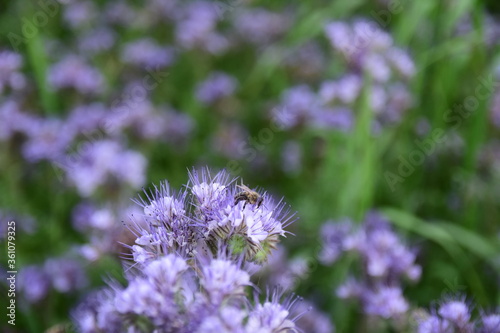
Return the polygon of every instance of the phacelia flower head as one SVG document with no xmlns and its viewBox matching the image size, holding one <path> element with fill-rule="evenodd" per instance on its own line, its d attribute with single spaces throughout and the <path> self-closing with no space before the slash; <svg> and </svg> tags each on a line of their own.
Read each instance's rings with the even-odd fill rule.
<svg viewBox="0 0 500 333">
<path fill-rule="evenodd" d="M 201 173 L 194 171 L 190 174 L 190 182 L 188 186 L 195 194 L 195 199 L 193 203 L 195 210 L 194 220 L 202 232 L 210 249 L 215 253 L 220 241 L 228 245 L 231 251 L 236 254 L 244 254 L 246 260 L 259 262 L 266 261 L 269 251 L 275 248 L 280 236 L 285 236 L 284 228 L 293 222 L 294 213 L 290 215 L 290 211 L 282 200 L 276 202 L 265 193 L 260 194 L 243 185 L 237 184 L 237 179 L 229 180 L 229 175 L 223 171 L 218 173 L 215 177 L 211 177 L 208 170 L 202 170 Z"/>
<path fill-rule="evenodd" d="M 74 312 L 75 319 L 82 332 L 108 332 L 145 330 L 153 332 L 239 332 L 243 333 L 258 332 L 299 332 L 294 322 L 301 316 L 291 312 L 297 298 L 292 297 L 281 301 L 281 293 L 275 292 L 262 303 L 257 298 L 252 302 L 247 295 L 247 290 L 254 286 L 250 281 L 251 262 L 261 263 L 266 260 L 270 251 L 285 233 L 284 228 L 294 220 L 282 201 L 275 202 L 265 193 L 260 194 L 244 186 L 237 184 L 237 180 L 224 171 L 212 175 L 208 169 L 189 171 L 189 182 L 181 191 L 173 191 L 165 181 L 134 201 L 142 208 L 142 215 L 135 214 L 128 226 L 136 237 L 134 245 L 127 245 L 132 264 L 128 263 L 127 277 L 128 281 L 126 288 L 114 282 L 106 289 L 91 297 Z M 82 216 L 88 216 L 86 209 L 82 209 Z"/>
<path fill-rule="evenodd" d="M 137 236 L 136 245 L 132 246 L 132 255 L 135 261 L 142 264 L 166 253 L 180 253 L 187 258 L 193 256 L 201 249 L 209 250 L 214 256 L 223 249 L 237 256 L 242 254 L 247 261 L 264 262 L 271 249 L 275 248 L 280 236 L 285 236 L 284 228 L 294 221 L 283 201 L 275 202 L 265 194 L 260 194 L 236 183 L 237 179 L 231 179 L 228 173 L 221 171 L 212 177 L 208 168 L 200 171 L 194 170 L 189 175 L 190 180 L 185 189 L 177 193 L 171 190 L 168 183 L 163 183 L 150 192 L 146 192 L 146 197 L 135 201 L 142 207 L 148 227 L 135 224 L 134 231 Z"/>
<path fill-rule="evenodd" d="M 115 284 L 91 297 L 74 312 L 75 320 L 82 332 L 112 332 L 132 330 L 142 327 L 152 332 L 239 332 L 243 333 L 258 332 L 297 332 L 295 321 L 299 316 L 291 317 L 290 312 L 297 298 L 289 298 L 280 303 L 280 294 L 275 293 L 263 303 L 255 299 L 255 305 L 250 305 L 245 290 L 249 284 L 249 274 L 230 259 L 219 258 L 207 261 L 203 260 L 186 260 L 175 254 L 166 254 L 160 258 L 150 261 L 139 270 L 128 275 L 129 283 L 125 288 Z"/>
</svg>

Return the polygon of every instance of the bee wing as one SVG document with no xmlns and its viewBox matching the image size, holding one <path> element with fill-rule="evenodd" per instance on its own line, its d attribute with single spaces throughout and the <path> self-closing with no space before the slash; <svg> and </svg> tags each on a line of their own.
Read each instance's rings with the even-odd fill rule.
<svg viewBox="0 0 500 333">
<path fill-rule="evenodd" d="M 246 186 L 247 185 L 241 184 L 243 185 L 235 185 L 245 191 L 253 192 L 251 189 Z"/>
</svg>

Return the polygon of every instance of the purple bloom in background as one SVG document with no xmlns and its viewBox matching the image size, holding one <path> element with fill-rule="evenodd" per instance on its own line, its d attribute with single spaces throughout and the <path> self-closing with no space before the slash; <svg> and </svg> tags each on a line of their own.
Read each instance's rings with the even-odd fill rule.
<svg viewBox="0 0 500 333">
<path fill-rule="evenodd" d="M 147 68 L 160 68 L 168 66 L 174 61 L 174 53 L 172 49 L 164 47 L 160 47 L 156 42 L 149 38 L 145 38 L 125 44 L 121 57 L 124 62 Z"/>
<path fill-rule="evenodd" d="M 23 144 L 22 151 L 23 155 L 29 162 L 36 162 L 43 159 L 56 160 L 62 156 L 66 151 L 74 138 L 75 134 L 66 124 L 66 123 L 58 119 L 39 119 L 38 121 L 30 123 L 32 127 L 26 130 L 26 135 L 28 136 L 28 140 Z"/>
<path fill-rule="evenodd" d="M 221 99 L 229 96 L 233 94 L 237 87 L 237 82 L 235 78 L 224 73 L 220 72 L 214 72 L 204 81 L 200 83 L 196 89 L 196 98 L 200 101 L 205 104 L 212 104 Z"/>
<path fill-rule="evenodd" d="M 195 1 L 186 4 L 181 8 L 179 8 L 179 13 L 176 18 L 176 29 L 175 34 L 177 43 L 184 48 L 189 49 L 194 49 L 196 48 L 208 51 L 210 53 L 217 54 L 221 53 L 227 49 L 229 44 L 226 38 L 216 32 L 216 27 L 220 18 L 217 12 L 215 4 L 208 1 Z"/>
<path fill-rule="evenodd" d="M 453 333 L 453 329 L 450 325 L 450 323 L 444 320 L 443 320 L 436 316 L 431 316 L 426 319 L 420 322 L 418 328 L 418 333 Z"/>
<path fill-rule="evenodd" d="M 114 45 L 116 41 L 116 35 L 112 29 L 105 27 L 99 27 L 85 33 L 79 40 L 78 49 L 82 52 L 94 55 L 102 52 L 110 50 Z"/>
<path fill-rule="evenodd" d="M 386 94 L 387 95 L 386 104 L 382 107 L 384 108 L 381 116 L 381 120 L 385 123 L 395 123 L 401 120 L 404 111 L 409 109 L 413 104 L 413 99 L 408 89 L 404 85 L 400 83 L 396 83 L 388 87 Z"/>
<path fill-rule="evenodd" d="M 340 298 L 357 300 L 361 303 L 366 314 L 395 319 L 406 313 L 409 309 L 409 305 L 403 296 L 401 286 L 403 277 L 416 282 L 420 277 L 421 267 L 415 264 L 416 254 L 402 243 L 397 234 L 391 230 L 388 221 L 375 212 L 371 212 L 366 215 L 364 223 L 357 229 L 350 222 L 338 223 L 328 222 L 322 228 L 323 247 L 319 257 L 320 261 L 324 264 L 333 264 L 343 253 L 350 252 L 359 256 L 361 264 L 361 273 L 359 278 L 351 277 L 337 289 L 337 294 Z"/>
<path fill-rule="evenodd" d="M 87 280 L 84 269 L 78 261 L 67 258 L 51 258 L 46 261 L 44 265 L 40 266 L 35 265 L 25 267 L 19 271 L 19 288 L 23 293 L 24 297 L 31 303 L 35 303 L 40 301 L 46 297 L 52 288 L 61 293 L 68 293 L 82 288 L 87 285 Z"/>
<path fill-rule="evenodd" d="M 76 29 L 91 26 L 98 14 L 98 10 L 93 2 L 81 1 L 69 1 L 63 11 L 63 17 L 65 22 L 72 28 Z"/>
<path fill-rule="evenodd" d="M 51 287 L 51 281 L 49 276 L 42 267 L 38 266 L 27 266 L 22 268 L 19 272 L 18 280 L 19 288 L 22 292 L 24 296 L 29 302 L 34 303 L 40 301 L 46 297 Z"/>
<path fill-rule="evenodd" d="M 351 233 L 353 227 L 350 221 L 338 222 L 328 221 L 322 226 L 320 231 L 323 243 L 321 251 L 319 255 L 319 260 L 325 265 L 330 265 L 334 263 L 344 251 L 344 247 L 343 242 L 347 235 Z"/>
<path fill-rule="evenodd" d="M 86 105 L 79 105 L 72 109 L 66 121 L 66 125 L 69 130 L 74 133 L 78 133 L 85 134 L 92 132 L 96 130 L 102 125 L 106 115 L 108 111 L 105 106 L 99 103 L 94 103 Z"/>
<path fill-rule="evenodd" d="M 6 240 L 8 235 L 9 230 L 9 226 L 8 222 L 15 221 L 15 225 L 16 231 L 21 232 L 28 234 L 32 234 L 38 229 L 38 225 L 32 216 L 19 214 L 8 210 L 4 210 L 0 208 L 0 221 L 4 221 L 0 227 L 0 240 Z M 10 230 L 12 233 L 12 228 Z"/>
<path fill-rule="evenodd" d="M 455 300 L 444 303 L 439 307 L 438 313 L 441 317 L 449 321 L 458 326 L 462 326 L 467 324 L 469 322 L 471 315 L 468 306 L 462 301 Z"/>
<path fill-rule="evenodd" d="M 96 209 L 91 203 L 87 202 L 82 202 L 76 206 L 73 210 L 72 215 L 72 221 L 73 227 L 77 230 L 82 232 L 90 227 L 91 223 L 92 216 Z"/>
<path fill-rule="evenodd" d="M 343 54 L 350 65 L 357 69 L 358 72 L 365 71 L 369 73 L 375 81 L 382 82 L 388 82 L 393 76 L 393 69 L 404 78 L 411 78 L 415 72 L 415 67 L 413 62 L 409 55 L 404 51 L 394 46 L 392 38 L 388 33 L 380 29 L 375 22 L 360 20 L 350 24 L 343 22 L 334 22 L 330 23 L 325 26 L 325 33 L 333 48 Z"/>
<path fill-rule="evenodd" d="M 148 14 L 154 18 L 156 18 L 163 23 L 166 18 L 168 21 L 172 21 L 176 16 L 176 10 L 180 7 L 180 2 L 177 0 L 148 0 L 147 3 Z"/>
<path fill-rule="evenodd" d="M 135 188 L 142 186 L 145 181 L 145 177 L 146 159 L 140 154 L 130 150 L 125 150 L 116 142 L 107 140 L 86 143 L 85 149 L 76 154 L 68 156 L 62 164 L 70 180 L 76 187 L 79 193 L 83 196 L 89 196 L 100 186 L 109 181 L 111 176 L 117 180 L 127 184 Z"/>
<path fill-rule="evenodd" d="M 98 70 L 86 64 L 86 63 L 80 56 L 71 55 L 66 57 L 58 63 L 54 65 L 49 69 L 48 76 L 48 83 L 54 88 L 58 90 L 66 88 L 72 88 L 83 94 L 99 94 L 104 88 L 104 78 Z"/>
<path fill-rule="evenodd" d="M 314 108 L 318 108 L 317 98 L 316 94 L 306 85 L 302 85 L 290 88 L 282 94 L 281 105 L 274 110 L 277 123 L 286 129 L 295 127 L 301 125 L 309 119 L 314 112 Z"/>
<path fill-rule="evenodd" d="M 103 21 L 114 24 L 126 26 L 133 22 L 137 19 L 138 13 L 134 8 L 130 5 L 123 1 L 114 1 L 112 2 L 108 2 L 105 7 L 103 13 Z"/>
<path fill-rule="evenodd" d="M 375 292 L 367 290 L 363 295 L 364 311 L 368 314 L 380 316 L 384 318 L 394 318 L 407 312 L 409 308 L 409 304 L 403 297 L 401 288 L 396 287 L 382 287 Z"/>
<path fill-rule="evenodd" d="M 0 52 L 0 95 L 6 90 L 6 87 L 9 87 L 14 90 L 19 90 L 23 89 L 26 85 L 26 80 L 24 76 L 20 71 L 23 64 L 23 60 L 21 55 L 17 53 L 5 50 Z"/>
<path fill-rule="evenodd" d="M 413 61 L 410 57 L 409 54 L 400 49 L 395 48 L 388 50 L 387 57 L 391 64 L 402 76 L 406 78 L 410 78 L 414 76 L 416 70 L 415 65 Z"/>
<path fill-rule="evenodd" d="M 45 272 L 50 276 L 54 289 L 62 293 L 66 293 L 75 290 L 80 289 L 86 285 L 87 281 L 84 270 L 80 263 L 71 259 L 60 258 L 56 259 L 50 259 L 45 263 L 44 268 Z"/>
<path fill-rule="evenodd" d="M 315 112 L 309 122 L 317 128 L 325 128 L 334 129 L 345 132 L 349 131 L 353 128 L 354 124 L 354 116 L 351 110 L 347 108 L 341 107 L 334 108 L 326 108 L 316 109 L 317 112 Z"/>
<path fill-rule="evenodd" d="M 482 324 L 482 329 L 479 331 L 482 333 L 499 333 L 500 331 L 500 314 L 491 314 L 487 315 L 483 315 L 481 318 Z"/>
<path fill-rule="evenodd" d="M 267 44 L 278 38 L 287 32 L 292 23 L 290 18 L 286 14 L 280 13 L 275 13 L 262 9 L 245 9 L 237 11 L 233 24 L 240 38 L 242 38 L 252 43 L 259 45 Z"/>
<path fill-rule="evenodd" d="M 350 24 L 343 22 L 333 22 L 326 25 L 325 30 L 326 35 L 334 49 L 340 52 L 346 57 L 347 61 L 359 66 L 363 66 L 366 56 L 380 51 L 384 51 L 388 49 L 392 46 L 392 37 L 388 34 L 379 29 L 375 23 L 362 20 Z"/>
<path fill-rule="evenodd" d="M 18 102 L 14 100 L 7 100 L 0 104 L 0 140 L 5 141 L 9 139 L 17 132 L 28 134 L 35 130 L 39 126 L 40 120 L 31 115 L 21 111 L 20 106 Z"/>
<path fill-rule="evenodd" d="M 319 95 L 324 104 L 333 103 L 337 100 L 341 102 L 346 104 L 350 104 L 356 101 L 359 96 L 361 92 L 362 84 L 362 80 L 359 76 L 350 74 L 350 75 L 345 76 L 336 81 L 325 81 L 321 86 L 319 93 Z"/>
<path fill-rule="evenodd" d="M 418 324 L 418 333 L 432 333 L 436 332 L 451 333 L 458 332 L 471 333 L 475 332 L 482 333 L 491 333 L 500 331 L 500 316 L 496 314 L 482 315 L 479 320 L 471 321 L 471 310 L 469 305 L 467 305 L 463 297 L 456 297 L 458 298 L 444 300 L 437 310 L 432 309 L 432 314 L 427 314 Z"/>
</svg>

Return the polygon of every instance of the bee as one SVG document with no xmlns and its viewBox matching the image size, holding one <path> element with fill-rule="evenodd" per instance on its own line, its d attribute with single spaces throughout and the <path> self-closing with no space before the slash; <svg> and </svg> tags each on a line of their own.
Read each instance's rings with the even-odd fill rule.
<svg viewBox="0 0 500 333">
<path fill-rule="evenodd" d="M 257 208 L 259 208 L 263 202 L 263 197 L 258 193 L 252 190 L 245 185 L 241 184 L 236 186 L 242 189 L 242 191 L 236 194 L 234 198 L 235 200 L 234 205 L 236 205 L 241 201 L 245 201 L 245 203 L 243 207 L 244 208 L 246 207 L 247 203 L 253 204 L 257 204 Z"/>
</svg>

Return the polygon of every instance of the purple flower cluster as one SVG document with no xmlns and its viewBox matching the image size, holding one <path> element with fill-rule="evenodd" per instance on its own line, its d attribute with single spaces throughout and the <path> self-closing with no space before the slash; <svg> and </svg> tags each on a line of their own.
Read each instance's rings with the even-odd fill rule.
<svg viewBox="0 0 500 333">
<path fill-rule="evenodd" d="M 138 219 L 142 212 L 134 205 L 128 207 L 118 202 L 112 204 L 108 202 L 106 205 L 97 204 L 87 201 L 83 201 L 73 209 L 72 220 L 74 229 L 86 235 L 88 242 L 78 246 L 76 250 L 81 257 L 88 261 L 93 262 L 108 254 L 115 254 L 122 253 L 118 243 L 131 243 L 134 239 L 129 230 L 124 230 L 121 224 L 116 223 L 116 221 L 123 221 L 129 216 L 135 216 L 137 223 L 141 223 Z"/>
<path fill-rule="evenodd" d="M 283 228 L 293 221 L 281 201 L 276 204 L 265 193 L 261 205 L 247 201 L 238 201 L 234 199 L 240 190 L 236 186 L 237 179 L 232 179 L 223 171 L 211 176 L 207 168 L 200 172 L 192 171 L 185 190 L 175 193 L 164 183 L 136 201 L 143 209 L 144 213 L 139 220 L 134 215 L 131 229 L 136 236 L 135 245 L 129 246 L 133 260 L 126 288 L 114 283 L 110 287 L 91 297 L 75 311 L 75 319 L 82 332 L 139 330 L 145 327 L 152 332 L 297 332 L 295 321 L 300 315 L 292 316 L 291 311 L 297 298 L 288 298 L 281 302 L 281 293 L 275 292 L 262 303 L 256 300 L 254 305 L 250 305 L 246 292 L 247 287 L 253 286 L 246 261 L 264 262 L 280 236 L 285 234 Z M 108 217 L 96 218 L 95 212 L 91 221 L 99 224 Z"/>
<path fill-rule="evenodd" d="M 418 333 L 452 333 L 456 332 L 465 333 L 496 333 L 500 332 L 500 315 L 493 313 L 482 313 L 478 320 L 472 320 L 472 313 L 470 306 L 461 298 L 447 299 L 435 310 L 430 314 L 426 314 L 421 317 L 418 324 Z"/>
<path fill-rule="evenodd" d="M 126 184 L 128 184 L 134 188 L 138 188 L 144 184 L 145 180 L 145 175 L 146 159 L 139 153 L 129 150 L 124 150 L 117 142 L 108 140 L 103 140 L 89 144 L 88 150 L 86 149 L 73 159 L 69 158 L 70 163 L 64 165 L 69 180 L 73 183 L 80 194 L 85 197 L 90 195 L 101 185 L 113 179 L 117 179 Z"/>
<path fill-rule="evenodd" d="M 303 126 L 318 128 L 331 128 L 341 130 L 348 130 L 352 128 L 354 121 L 353 109 L 360 98 L 364 88 L 368 88 L 370 106 L 375 116 L 375 124 L 390 124 L 399 121 L 402 113 L 412 105 L 412 99 L 407 87 L 406 81 L 414 75 L 415 70 L 413 61 L 405 51 L 394 46 L 392 38 L 389 34 L 379 29 L 375 23 L 366 21 L 357 21 L 351 24 L 343 22 L 330 22 L 325 27 L 325 33 L 333 49 L 345 55 L 346 69 L 335 79 L 329 79 L 319 83 L 319 89 L 317 93 L 308 85 L 300 84 L 290 88 L 283 93 L 279 109 L 286 109 L 286 117 L 281 117 L 281 125 L 286 128 L 293 128 Z M 369 87 L 364 87 L 368 76 L 374 80 Z M 316 58 L 321 59 L 321 52 L 316 49 L 312 52 Z"/>
<path fill-rule="evenodd" d="M 42 266 L 38 265 L 26 266 L 20 270 L 18 280 L 20 290 L 27 301 L 31 303 L 35 303 L 44 299 L 52 288 L 58 292 L 63 293 L 69 293 L 87 286 L 87 280 L 84 269 L 79 261 L 67 258 L 50 258 Z"/>
<path fill-rule="evenodd" d="M 208 168 L 200 171 L 193 170 L 190 174 L 190 181 L 184 190 L 174 194 L 166 182 L 150 193 L 146 192 L 146 198 L 140 198 L 137 202 L 143 209 L 147 227 L 136 222 L 133 226 L 138 237 L 132 249 L 134 260 L 143 264 L 167 253 L 177 252 L 189 258 L 201 250 L 209 250 L 215 254 L 225 247 L 233 254 L 244 255 L 245 260 L 260 262 L 266 261 L 270 250 L 275 248 L 280 236 L 286 235 L 284 228 L 293 222 L 293 216 L 282 200 L 277 202 L 267 195 L 262 193 L 262 203 L 259 204 L 250 200 L 235 200 L 237 194 L 245 191 L 236 184 L 237 178 L 232 179 L 224 170 L 211 177 Z"/>
<path fill-rule="evenodd" d="M 118 108 L 112 112 L 102 103 L 82 104 L 73 109 L 66 119 L 37 117 L 22 109 L 20 103 L 14 99 L 0 102 L 0 141 L 8 141 L 13 139 L 16 133 L 20 133 L 26 139 L 22 141 L 21 151 L 24 158 L 32 163 L 47 159 L 66 174 L 70 184 L 74 185 L 82 196 L 87 197 L 104 185 L 117 182 L 136 189 L 144 184 L 147 160 L 140 153 L 126 148 L 121 139 L 127 129 L 132 129 L 132 133 L 141 139 L 158 139 L 178 147 L 185 145 L 193 128 L 193 121 L 189 116 L 166 107 L 156 108 L 148 102 Z"/>
<path fill-rule="evenodd" d="M 266 45 L 276 40 L 284 35 L 290 27 L 292 23 L 292 19 L 288 13 L 282 13 L 272 12 L 262 8 L 251 9 L 247 8 L 247 9 L 240 10 L 234 15 L 233 22 L 239 40 L 244 40 L 256 45 Z"/>
<path fill-rule="evenodd" d="M 174 52 L 170 49 L 161 47 L 152 40 L 150 39 L 142 39 L 126 44 L 122 53 L 122 58 L 125 63 L 129 63 L 146 68 L 159 68 L 168 66 L 174 61 Z"/>
<path fill-rule="evenodd" d="M 56 64 L 51 67 L 48 74 L 48 83 L 57 90 L 68 88 L 74 89 L 83 95 L 90 94 L 98 95 L 102 93 L 104 88 L 104 79 L 101 73 L 93 67 L 87 64 L 85 60 L 78 56 L 74 55 L 69 55 Z"/>
<path fill-rule="evenodd" d="M 205 104 L 212 104 L 223 98 L 231 95 L 235 90 L 237 86 L 237 82 L 235 78 L 221 72 L 215 72 L 210 75 L 207 79 L 199 84 L 197 88 L 196 95 L 197 99 L 201 102 Z"/>
<path fill-rule="evenodd" d="M 24 76 L 20 71 L 23 64 L 23 60 L 21 55 L 17 53 L 9 51 L 0 51 L 0 95 L 8 88 L 15 90 L 19 90 L 24 88 L 26 84 L 26 80 Z"/>
<path fill-rule="evenodd" d="M 226 259 L 187 260 L 176 254 L 167 254 L 144 265 L 141 270 L 130 275 L 128 285 L 124 288 L 115 283 L 111 288 L 99 292 L 74 311 L 75 320 L 81 332 L 106 332 L 135 331 L 145 327 L 148 331 L 163 332 L 243 332 L 298 332 L 294 322 L 296 318 L 291 316 L 290 312 L 296 299 L 287 299 L 280 304 L 280 294 L 276 293 L 262 303 L 258 302 L 253 306 L 248 303 L 245 288 L 251 286 L 249 273 L 239 267 L 237 263 Z"/>
<path fill-rule="evenodd" d="M 229 42 L 225 36 L 217 32 L 217 25 L 220 19 L 216 9 L 215 4 L 208 1 L 194 1 L 178 7 L 179 12 L 176 16 L 176 29 L 175 33 L 176 41 L 182 48 L 190 50 L 196 49 L 208 52 L 214 54 L 219 54 L 225 51 L 229 46 Z"/>
<path fill-rule="evenodd" d="M 338 223 L 328 222 L 322 228 L 323 247 L 320 256 L 320 260 L 323 264 L 330 265 L 345 253 L 354 253 L 360 258 L 361 272 L 360 277 L 351 277 L 337 289 L 337 295 L 341 298 L 357 300 L 361 302 L 366 314 L 379 316 L 385 318 L 396 318 L 408 311 L 409 305 L 402 293 L 401 283 L 403 278 L 413 281 L 420 279 L 421 267 L 415 264 L 416 255 L 414 251 L 409 249 L 402 243 L 397 234 L 392 231 L 387 220 L 376 213 L 368 213 L 364 223 L 358 228 L 348 221 Z"/>
</svg>

